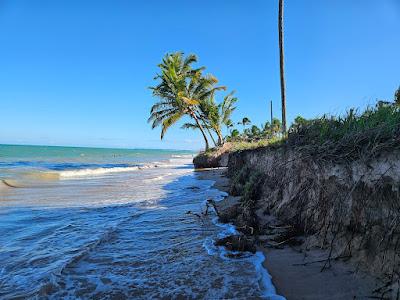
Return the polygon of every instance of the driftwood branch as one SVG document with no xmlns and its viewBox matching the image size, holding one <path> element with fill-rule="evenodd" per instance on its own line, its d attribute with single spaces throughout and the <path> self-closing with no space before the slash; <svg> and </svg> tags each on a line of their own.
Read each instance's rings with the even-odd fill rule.
<svg viewBox="0 0 400 300">
<path fill-rule="evenodd" d="M 206 203 L 207 208 L 208 210 L 208 205 L 211 205 L 213 208 L 217 216 L 220 217 L 220 216 L 216 203 L 213 199 L 208 199 Z"/>
</svg>

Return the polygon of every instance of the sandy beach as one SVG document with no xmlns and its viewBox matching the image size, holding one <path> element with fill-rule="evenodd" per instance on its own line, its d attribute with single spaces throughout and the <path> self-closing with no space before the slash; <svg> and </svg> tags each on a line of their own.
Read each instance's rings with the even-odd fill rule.
<svg viewBox="0 0 400 300">
<path fill-rule="evenodd" d="M 277 290 L 278 294 L 283 296 L 290 300 L 295 299 L 367 299 L 380 298 L 375 296 L 373 291 L 384 285 L 370 275 L 364 272 L 351 263 L 338 260 L 331 260 L 331 267 L 321 270 L 326 262 L 327 252 L 316 248 L 306 249 L 305 245 L 297 246 L 285 246 L 279 249 L 268 247 L 268 239 L 260 235 L 258 249 L 262 251 L 266 258 L 264 266 L 272 277 L 273 283 Z M 214 187 L 225 192 L 229 192 L 229 179 L 224 175 L 225 168 L 201 170 L 197 173 L 199 178 L 215 181 Z M 239 197 L 228 196 L 218 204 L 218 209 L 222 211 L 238 203 Z M 265 215 L 263 217 L 265 221 L 275 220 L 273 216 Z"/>
</svg>

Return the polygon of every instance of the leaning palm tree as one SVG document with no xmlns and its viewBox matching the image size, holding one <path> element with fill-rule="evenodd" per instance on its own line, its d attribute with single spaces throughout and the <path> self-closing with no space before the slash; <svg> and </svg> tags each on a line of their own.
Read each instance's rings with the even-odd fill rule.
<svg viewBox="0 0 400 300">
<path fill-rule="evenodd" d="M 279 0 L 279 12 L 278 23 L 279 39 L 279 43 L 280 65 L 280 80 L 281 90 L 282 112 L 282 130 L 285 135 L 286 131 L 286 91 L 284 73 L 284 31 L 283 24 L 284 4 L 284 0 Z"/>
<path fill-rule="evenodd" d="M 201 119 L 204 121 L 204 127 L 208 129 L 209 134 L 213 140 L 215 145 L 221 146 L 224 142 L 222 131 L 222 126 L 225 125 L 226 126 L 231 124 L 230 116 L 236 108 L 234 105 L 238 99 L 235 97 L 233 97 L 234 91 L 225 96 L 222 103 L 218 104 L 215 101 L 214 97 L 212 96 L 201 101 L 199 106 L 200 114 Z M 195 129 L 197 124 L 187 123 L 182 128 L 191 128 Z M 210 129 L 216 134 L 218 138 L 218 142 L 216 144 Z"/>
<path fill-rule="evenodd" d="M 168 54 L 163 58 L 162 63 L 158 65 L 161 71 L 154 79 L 161 81 L 155 86 L 150 88 L 153 92 L 153 96 L 161 100 L 154 104 L 151 109 L 148 121 L 152 123 L 152 129 L 161 125 L 161 140 L 169 128 L 183 117 L 187 115 L 194 119 L 200 130 L 204 138 L 206 151 L 210 147 L 203 128 L 195 113 L 198 102 L 191 99 L 185 96 L 187 93 L 188 81 L 193 82 L 198 81 L 201 76 L 201 72 L 204 68 L 193 69 L 192 64 L 198 61 L 196 55 L 189 55 L 185 59 L 182 52 L 176 52 L 178 53 Z"/>
<path fill-rule="evenodd" d="M 161 73 L 154 78 L 160 80 L 159 84 L 151 88 L 153 91 L 153 96 L 157 97 L 161 100 L 152 106 L 148 121 L 152 123 L 152 129 L 158 126 L 162 126 L 161 135 L 161 140 L 169 128 L 183 117 L 188 116 L 193 119 L 198 129 L 200 130 L 205 142 L 205 149 L 209 150 L 209 142 L 199 112 L 199 106 L 201 102 L 211 96 L 219 89 L 224 89 L 224 87 L 214 87 L 218 80 L 211 75 L 203 76 L 202 72 L 204 68 L 193 69 L 191 65 L 198 60 L 195 55 L 189 55 L 185 59 L 182 52 L 179 52 L 171 54 L 167 54 L 159 66 Z"/>
</svg>

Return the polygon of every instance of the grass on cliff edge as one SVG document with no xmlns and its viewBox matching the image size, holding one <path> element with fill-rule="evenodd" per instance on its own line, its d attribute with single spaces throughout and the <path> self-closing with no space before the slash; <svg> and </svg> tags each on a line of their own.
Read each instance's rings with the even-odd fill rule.
<svg viewBox="0 0 400 300">
<path fill-rule="evenodd" d="M 287 139 L 289 144 L 297 146 L 311 144 L 322 144 L 328 141 L 332 141 L 339 142 L 347 137 L 367 133 L 373 133 L 378 134 L 385 138 L 390 139 L 398 134 L 400 122 L 400 107 L 393 104 L 379 104 L 373 108 L 369 107 L 364 111 L 360 113 L 356 110 L 350 109 L 345 116 L 329 116 L 325 115 L 320 118 L 310 120 L 306 120 L 301 124 L 295 125 L 291 127 Z"/>
<path fill-rule="evenodd" d="M 276 146 L 279 146 L 285 139 L 277 136 L 269 139 L 263 139 L 255 141 L 237 141 L 231 142 L 231 151 L 239 151 L 253 149 Z"/>
<path fill-rule="evenodd" d="M 278 146 L 285 140 L 280 137 L 275 137 L 271 139 L 263 139 L 255 141 L 239 140 L 227 142 L 222 146 L 209 149 L 208 151 L 202 152 L 202 155 L 208 156 L 212 156 L 221 154 L 227 152 L 233 152 L 260 148 L 264 148 L 270 146 Z"/>
<path fill-rule="evenodd" d="M 351 108 L 344 116 L 333 116 L 325 115 L 319 118 L 309 120 L 305 120 L 299 124 L 293 124 L 290 128 L 287 137 L 275 137 L 271 139 L 264 139 L 252 142 L 246 141 L 236 141 L 228 143 L 223 146 L 225 151 L 220 151 L 223 149 L 212 149 L 205 153 L 207 155 L 214 155 L 220 152 L 233 152 L 251 149 L 266 148 L 276 149 L 277 148 L 285 147 L 299 150 L 322 159 L 340 159 L 345 158 L 350 160 L 359 158 L 366 154 L 370 156 L 386 150 L 400 149 L 400 106 L 392 103 L 384 103 L 380 102 L 374 107 L 369 107 L 365 110 L 361 112 Z"/>
<path fill-rule="evenodd" d="M 346 115 L 337 117 L 324 115 L 323 117 L 311 120 L 307 120 L 302 123 L 291 127 L 286 140 L 284 144 L 289 147 L 303 150 L 314 157 L 334 159 L 357 159 L 363 157 L 371 157 L 386 150 L 400 149 L 400 108 L 397 104 L 379 102 L 375 107 L 368 107 L 365 111 L 359 112 L 353 109 L 349 110 Z"/>
</svg>

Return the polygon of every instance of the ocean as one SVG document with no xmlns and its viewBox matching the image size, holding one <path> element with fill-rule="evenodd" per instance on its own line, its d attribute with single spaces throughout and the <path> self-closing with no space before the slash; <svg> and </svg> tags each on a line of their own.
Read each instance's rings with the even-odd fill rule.
<svg viewBox="0 0 400 300">
<path fill-rule="evenodd" d="M 194 152 L 186 151 L 137 149 L 132 150 L 120 149 L 0 145 L 0 299 L 232 299 L 278 299 L 267 271 L 260 266 L 265 257 L 260 253 L 246 255 L 241 258 L 229 258 L 226 250 L 214 246 L 213 240 L 236 231 L 233 226 L 219 224 L 214 214 L 200 219 L 185 212 L 201 212 L 207 199 L 222 200 L 227 194 L 213 188 L 213 181 L 198 179 L 191 162 Z"/>
</svg>

